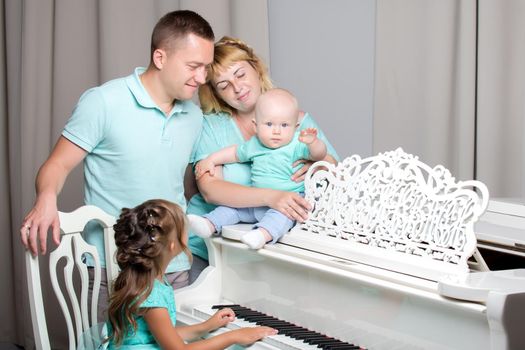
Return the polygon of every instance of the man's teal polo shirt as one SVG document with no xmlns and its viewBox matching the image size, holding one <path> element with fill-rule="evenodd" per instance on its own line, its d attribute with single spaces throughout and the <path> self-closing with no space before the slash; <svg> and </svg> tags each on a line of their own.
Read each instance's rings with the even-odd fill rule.
<svg viewBox="0 0 525 350">
<path fill-rule="evenodd" d="M 88 152 L 84 161 L 85 195 L 85 203 L 97 206 L 117 218 L 123 207 L 131 208 L 147 200 L 156 198 L 165 199 L 178 204 L 185 210 L 186 206 L 183 183 L 184 174 L 201 131 L 202 125 L 202 112 L 192 101 L 177 101 L 171 112 L 167 115 L 155 104 L 140 81 L 140 76 L 146 69 L 138 67 L 131 76 L 113 80 L 85 92 L 81 97 L 63 131 L 63 136 Z M 86 240 L 90 243 L 96 245 L 105 267 L 102 231 L 97 225 L 89 225 L 86 231 Z M 167 272 L 182 271 L 190 268 L 188 260 L 179 254 L 168 266 Z"/>
</svg>

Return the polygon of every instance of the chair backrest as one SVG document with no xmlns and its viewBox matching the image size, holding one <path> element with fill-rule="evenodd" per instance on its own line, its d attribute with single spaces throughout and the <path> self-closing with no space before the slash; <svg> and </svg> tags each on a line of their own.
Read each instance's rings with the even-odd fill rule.
<svg viewBox="0 0 525 350">
<path fill-rule="evenodd" d="M 96 248 L 85 241 L 82 236 L 82 232 L 88 222 L 94 220 L 102 226 L 104 233 L 106 271 L 109 291 L 113 280 L 117 276 L 118 270 L 114 257 L 116 248 L 114 241 L 113 225 L 116 219 L 95 206 L 83 206 L 70 213 L 59 212 L 61 236 L 60 244 L 49 256 L 49 270 L 51 282 L 66 322 L 69 341 L 69 350 L 75 350 L 82 334 L 97 323 L 97 308 L 101 277 L 101 264 Z M 50 343 L 45 316 L 44 304 L 42 296 L 41 280 L 38 256 L 34 257 L 28 250 L 26 254 L 26 270 L 32 322 L 36 348 L 45 350 L 50 349 Z M 87 267 L 83 260 L 83 254 L 91 255 L 94 261 L 94 282 L 90 308 L 92 313 L 89 318 L 88 305 L 88 293 L 89 279 Z M 64 287 L 59 285 L 57 266 L 60 259 L 65 259 L 65 265 L 59 269 L 64 275 Z M 78 298 L 73 281 L 73 277 L 76 272 L 80 277 L 80 298 Z M 68 307 L 68 301 L 71 309 Z"/>
</svg>

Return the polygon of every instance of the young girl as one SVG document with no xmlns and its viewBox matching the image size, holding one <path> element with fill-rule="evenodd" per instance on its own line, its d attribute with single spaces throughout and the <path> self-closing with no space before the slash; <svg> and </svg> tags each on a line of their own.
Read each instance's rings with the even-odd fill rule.
<svg viewBox="0 0 525 350">
<path fill-rule="evenodd" d="M 117 250 L 116 258 L 121 270 L 115 282 L 109 305 L 109 349 L 117 348 L 122 349 L 223 349 L 234 344 L 248 345 L 266 336 L 276 334 L 276 330 L 266 327 L 243 328 L 221 334 L 205 340 L 199 340 L 189 344 L 184 341 L 197 339 L 206 333 L 221 327 L 234 320 L 236 314 L 230 309 L 222 309 L 206 321 L 196 325 L 175 327 L 176 319 L 176 312 L 173 289 L 164 279 L 164 272 L 171 259 L 182 251 L 191 256 L 187 247 L 187 232 L 185 216 L 180 207 L 173 203 L 160 199 L 147 201 L 132 209 L 124 209 L 114 227 Z"/>
</svg>

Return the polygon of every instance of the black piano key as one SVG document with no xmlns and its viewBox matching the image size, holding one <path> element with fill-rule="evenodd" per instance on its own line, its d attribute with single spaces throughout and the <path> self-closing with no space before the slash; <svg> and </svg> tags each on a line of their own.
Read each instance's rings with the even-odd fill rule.
<svg viewBox="0 0 525 350">
<path fill-rule="evenodd" d="M 298 330 L 294 329 L 290 330 L 286 330 L 286 329 L 284 330 L 279 330 L 279 333 L 290 337 L 293 337 L 294 334 L 298 334 Z"/>
<path fill-rule="evenodd" d="M 294 339 L 305 341 L 303 342 L 307 342 L 307 340 L 312 338 L 316 336 L 315 334 L 307 333 L 299 335 L 293 337 L 296 338 Z"/>
<path fill-rule="evenodd" d="M 334 339 L 332 338 L 329 339 L 325 336 L 321 336 L 323 337 L 318 337 L 310 338 L 303 341 L 309 344 L 317 346 L 319 348 L 324 344 L 329 344 L 331 340 L 333 343 Z"/>
<path fill-rule="evenodd" d="M 314 337 L 322 335 L 314 331 L 309 331 L 297 336 L 296 339 L 305 339 Z"/>
<path fill-rule="evenodd" d="M 277 318 L 276 319 L 263 321 L 269 326 L 271 325 L 280 326 L 287 326 L 291 327 L 295 326 L 295 325 L 289 322 L 284 321 Z"/>
<path fill-rule="evenodd" d="M 232 309 L 236 307 L 240 307 L 240 305 L 236 304 L 225 304 L 223 305 L 214 305 L 210 308 L 215 309 L 231 308 Z"/>
<path fill-rule="evenodd" d="M 316 341 L 324 340 L 328 339 L 325 335 L 319 334 L 320 335 L 313 336 L 307 339 L 305 339 L 305 342 L 312 343 Z"/>
<path fill-rule="evenodd" d="M 313 339 L 309 340 L 309 344 L 310 343 L 313 345 L 333 345 L 342 343 L 338 340 L 337 339 L 325 336 L 318 339 Z"/>
<path fill-rule="evenodd" d="M 261 321 L 260 323 L 263 325 L 270 327 L 271 327 L 278 329 L 289 329 L 297 326 L 294 325 L 286 322 L 284 321 Z"/>
<path fill-rule="evenodd" d="M 287 335 L 293 338 L 297 338 L 299 336 L 308 334 L 311 335 L 311 331 L 305 330 L 296 330 L 298 331 L 293 331 L 288 334 Z"/>
<path fill-rule="evenodd" d="M 250 321 L 255 320 L 253 321 L 262 320 L 266 320 L 270 321 L 272 320 L 276 320 L 274 317 L 265 315 L 244 315 L 242 316 L 236 316 L 239 318 L 246 319 L 244 320 Z"/>
<path fill-rule="evenodd" d="M 250 310 L 234 310 L 235 314 L 239 316 L 246 316 L 261 315 L 265 315 L 261 313 L 256 311 Z"/>
<path fill-rule="evenodd" d="M 329 345 L 340 344 L 341 342 L 341 341 L 334 338 L 326 337 L 326 339 L 321 339 L 317 341 L 317 344 L 322 345 Z"/>
<path fill-rule="evenodd" d="M 271 327 L 277 330 L 280 334 L 289 335 L 290 333 L 298 330 L 297 328 L 285 327 Z"/>
<path fill-rule="evenodd" d="M 333 341 L 322 342 L 321 344 L 317 344 L 318 346 L 319 347 L 324 350 L 330 350 L 338 346 L 341 346 L 345 344 L 341 341 L 336 339 L 331 340 Z"/>
<path fill-rule="evenodd" d="M 265 320 L 257 320 L 256 322 L 255 320 L 255 324 L 263 326 L 265 326 L 273 328 L 278 329 L 277 327 L 282 327 L 286 326 L 285 324 L 281 323 L 276 323 L 271 321 Z"/>
<path fill-rule="evenodd" d="M 327 347 L 326 350 L 359 350 L 360 348 L 361 347 L 345 343 L 343 343 L 339 345 L 335 345 Z M 324 347 L 323 349 L 325 349 Z"/>
<path fill-rule="evenodd" d="M 266 315 L 254 314 L 242 314 L 244 313 L 238 314 L 236 312 L 236 317 L 241 319 L 245 319 L 247 320 L 251 319 L 255 319 L 259 318 L 260 319 L 264 317 L 270 317 Z"/>
</svg>

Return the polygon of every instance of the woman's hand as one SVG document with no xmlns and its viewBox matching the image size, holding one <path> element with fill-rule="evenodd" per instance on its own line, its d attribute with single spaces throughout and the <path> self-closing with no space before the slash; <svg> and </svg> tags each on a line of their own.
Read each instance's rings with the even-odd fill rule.
<svg viewBox="0 0 525 350">
<path fill-rule="evenodd" d="M 297 183 L 305 180 L 305 178 L 306 174 L 309 169 L 315 162 L 310 160 L 303 159 L 299 159 L 292 164 L 293 168 L 301 164 L 305 164 L 291 176 L 291 180 L 297 182 Z M 335 165 L 338 163 L 336 159 L 330 155 L 327 155 L 323 160 L 327 162 Z M 322 169 L 326 169 L 323 167 L 316 170 Z"/>
<path fill-rule="evenodd" d="M 231 322 L 235 319 L 235 314 L 233 310 L 229 308 L 224 308 L 217 311 L 214 315 L 204 322 L 209 332 L 217 329 L 226 325 Z"/>
<path fill-rule="evenodd" d="M 292 164 L 293 168 L 301 164 L 303 164 L 303 166 L 299 169 L 291 176 L 291 180 L 298 183 L 304 181 L 307 172 L 314 162 L 309 160 L 303 159 L 299 159 Z"/>
<path fill-rule="evenodd" d="M 270 195 L 268 206 L 280 212 L 291 220 L 295 220 L 300 222 L 304 222 L 308 217 L 308 213 L 311 209 L 309 202 L 297 193 L 293 192 L 288 192 L 275 190 L 271 190 L 271 197 Z"/>
</svg>

